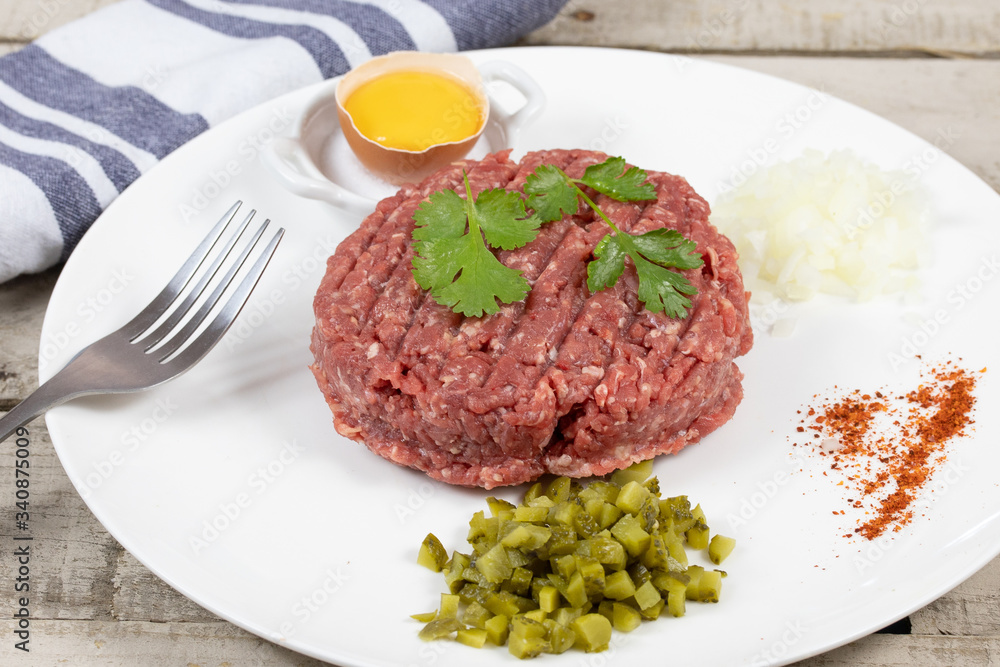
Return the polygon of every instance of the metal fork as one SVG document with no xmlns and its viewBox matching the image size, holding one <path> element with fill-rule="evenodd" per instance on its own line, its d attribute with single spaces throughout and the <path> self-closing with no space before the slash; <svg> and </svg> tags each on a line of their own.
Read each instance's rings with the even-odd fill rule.
<svg viewBox="0 0 1000 667">
<path fill-rule="evenodd" d="M 272 235 L 257 259 L 220 308 L 215 306 L 235 281 L 238 272 L 261 240 L 270 221 L 266 220 L 247 240 L 247 230 L 256 211 L 251 211 L 241 222 L 233 224 L 241 202 L 236 202 L 209 233 L 157 297 L 126 325 L 83 349 L 66 366 L 0 419 L 0 441 L 48 409 L 68 400 L 88 394 L 134 392 L 159 385 L 184 373 L 207 354 L 221 339 L 235 319 L 262 275 L 284 232 L 281 228 Z M 217 316 L 205 327 L 201 326 L 214 309 Z M 185 321 L 186 316 L 197 303 L 198 307 Z M 217 245 L 221 248 L 209 262 Z"/>
</svg>

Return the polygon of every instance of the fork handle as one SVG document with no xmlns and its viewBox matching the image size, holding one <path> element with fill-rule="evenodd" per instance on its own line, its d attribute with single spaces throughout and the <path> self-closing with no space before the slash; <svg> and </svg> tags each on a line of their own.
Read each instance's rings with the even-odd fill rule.
<svg viewBox="0 0 1000 667">
<path fill-rule="evenodd" d="M 65 368 L 41 385 L 26 398 L 15 406 L 4 416 L 0 420 L 0 442 L 4 441 L 20 427 L 25 425 L 50 408 L 81 394 L 80 392 L 72 393 L 66 391 L 67 370 Z"/>
</svg>

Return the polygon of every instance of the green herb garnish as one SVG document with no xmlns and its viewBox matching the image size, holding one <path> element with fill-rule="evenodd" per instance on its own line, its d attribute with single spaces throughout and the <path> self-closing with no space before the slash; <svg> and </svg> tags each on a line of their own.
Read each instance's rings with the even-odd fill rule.
<svg viewBox="0 0 1000 667">
<path fill-rule="evenodd" d="M 423 289 L 429 289 L 434 300 L 466 316 L 479 316 L 498 312 L 497 297 L 505 304 L 523 300 L 531 288 L 519 271 L 504 266 L 485 244 L 507 250 L 522 247 L 536 237 L 538 226 L 538 219 L 527 217 L 523 200 L 516 192 L 494 189 L 482 191 L 474 202 L 467 176 L 463 175 L 467 198 L 463 200 L 456 192 L 449 190 L 437 192 L 419 206 L 414 215 L 416 226 L 413 232 L 417 256 L 413 260 L 413 276 Z"/>
<path fill-rule="evenodd" d="M 581 179 L 571 179 L 559 167 L 540 165 L 526 180 L 527 206 L 535 212 L 529 217 L 519 193 L 491 188 L 473 199 L 467 176 L 463 174 L 466 199 L 449 189 L 435 193 L 415 211 L 413 274 L 418 284 L 437 302 L 469 317 L 499 312 L 497 299 L 506 304 L 524 299 L 530 287 L 519 271 L 504 266 L 489 247 L 510 250 L 522 247 L 534 239 L 540 225 L 577 212 L 581 200 L 590 207 L 613 229 L 594 248 L 595 259 L 588 264 L 588 287 L 593 293 L 613 286 L 623 273 L 625 256 L 631 258 L 639 276 L 638 298 L 651 312 L 664 312 L 670 317 L 683 318 L 692 304 L 686 296 L 697 292 L 691 283 L 674 269 L 694 269 L 704 265 L 695 243 L 674 230 L 658 229 L 637 236 L 620 231 L 579 185 L 586 185 L 618 201 L 643 201 L 657 198 L 653 186 L 645 182 L 647 174 L 634 166 L 626 170 L 624 158 L 616 157 L 588 167 Z"/>
<path fill-rule="evenodd" d="M 588 167 L 581 179 L 572 179 L 561 170 L 551 165 L 542 165 L 526 180 L 525 193 L 529 195 L 528 204 L 543 223 L 558 219 L 567 213 L 575 213 L 581 199 L 614 230 L 600 241 L 594 250 L 595 259 L 588 264 L 588 286 L 592 293 L 612 287 L 623 273 L 625 256 L 632 260 L 639 278 L 638 298 L 650 312 L 665 312 L 669 317 L 684 318 L 691 303 L 687 296 L 695 293 L 696 289 L 685 277 L 673 269 L 694 269 L 703 266 L 702 256 L 694 251 L 697 244 L 674 230 L 657 229 L 638 236 L 622 232 L 579 185 L 586 185 L 618 201 L 643 201 L 657 198 L 653 186 L 645 182 L 647 174 L 634 166 L 625 170 L 625 160 L 614 156 L 602 163 Z"/>
</svg>

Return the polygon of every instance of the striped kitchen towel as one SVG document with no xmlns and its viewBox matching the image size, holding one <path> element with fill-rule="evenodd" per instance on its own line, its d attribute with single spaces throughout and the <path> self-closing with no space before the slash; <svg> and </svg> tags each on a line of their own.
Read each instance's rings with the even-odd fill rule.
<svg viewBox="0 0 1000 667">
<path fill-rule="evenodd" d="M 294 89 L 337 75 L 373 56 L 396 50 L 456 51 L 506 45 L 550 20 L 567 0 L 123 0 L 51 32 L 18 51 L 0 58 L 0 283 L 22 273 L 37 272 L 65 260 L 88 227 L 124 188 L 181 144 L 239 112 Z M 26 24 L 26 32 L 40 27 Z"/>
</svg>

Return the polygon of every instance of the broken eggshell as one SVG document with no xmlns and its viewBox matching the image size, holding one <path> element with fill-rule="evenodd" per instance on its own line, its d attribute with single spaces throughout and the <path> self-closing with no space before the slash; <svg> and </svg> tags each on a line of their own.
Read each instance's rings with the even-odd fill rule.
<svg viewBox="0 0 1000 667">
<path fill-rule="evenodd" d="M 263 163 L 282 186 L 298 196 L 326 202 L 353 216 L 370 214 L 378 200 L 396 192 L 398 183 L 392 183 L 364 164 L 348 142 L 341 126 L 336 91 L 342 80 L 335 79 L 315 85 L 315 91 L 304 105 L 292 129 L 292 136 L 278 136 L 261 153 Z M 524 70 L 506 61 L 494 60 L 477 65 L 484 90 L 490 102 L 484 110 L 486 117 L 485 127 L 470 147 L 462 146 L 455 154 L 439 152 L 424 167 L 428 174 L 439 167 L 466 156 L 477 158 L 487 153 L 514 147 L 519 130 L 539 115 L 545 105 L 545 95 L 539 86 Z M 406 180 L 417 181 L 422 177 L 414 170 Z M 508 93 L 499 104 L 493 93 Z M 507 102 L 513 97 L 518 98 L 514 105 Z M 414 155 L 406 155 L 403 159 L 412 160 Z M 470 62 L 464 56 L 453 56 Z"/>
<path fill-rule="evenodd" d="M 412 52 L 396 52 L 372 59 L 347 73 L 337 86 L 335 95 L 341 131 L 360 162 L 376 176 L 394 185 L 421 180 L 441 167 L 466 156 L 475 144 L 485 128 L 490 108 L 490 101 L 486 94 L 480 72 L 468 58 L 459 55 Z M 449 75 L 465 86 L 473 96 L 480 120 L 474 132 L 459 140 L 436 143 L 421 151 L 407 150 L 384 145 L 370 138 L 359 130 L 355 121 L 345 107 L 346 102 L 358 88 L 384 75 L 401 71 L 418 71 Z M 406 105 L 409 100 L 399 100 L 399 104 Z"/>
</svg>

